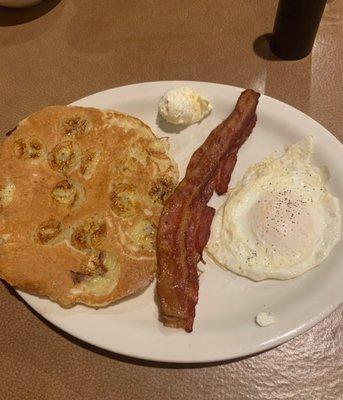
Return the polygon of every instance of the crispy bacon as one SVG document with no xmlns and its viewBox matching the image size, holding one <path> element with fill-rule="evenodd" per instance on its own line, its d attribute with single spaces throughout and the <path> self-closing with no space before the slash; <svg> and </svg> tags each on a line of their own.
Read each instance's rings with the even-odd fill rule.
<svg viewBox="0 0 343 400">
<path fill-rule="evenodd" d="M 218 169 L 215 180 L 215 188 L 217 195 L 221 195 L 227 192 L 228 186 L 231 176 L 233 170 L 237 160 L 237 153 L 233 152 L 229 156 L 225 156 L 220 160 Z"/>
<path fill-rule="evenodd" d="M 197 250 L 200 255 L 202 255 L 203 250 L 207 243 L 210 235 L 210 229 L 212 221 L 213 218 L 215 213 L 215 209 L 211 207 L 205 206 L 205 207 L 200 214 L 200 218 L 201 218 L 198 223 L 196 235 L 196 241 L 195 245 Z"/>
<path fill-rule="evenodd" d="M 214 210 L 207 206 L 215 188 L 218 195 L 226 192 L 233 168 L 236 162 L 238 150 L 250 134 L 256 122 L 256 110 L 259 94 L 249 89 L 241 94 L 234 110 L 231 115 L 212 131 L 203 144 L 193 154 L 188 165 L 185 176 L 166 203 L 161 216 L 157 236 L 157 259 L 158 263 L 157 278 L 157 292 L 160 304 L 161 318 L 164 325 L 173 327 L 184 328 L 188 333 L 192 331 L 199 288 L 197 264 L 201 259 L 203 249 L 209 237 Z"/>
</svg>

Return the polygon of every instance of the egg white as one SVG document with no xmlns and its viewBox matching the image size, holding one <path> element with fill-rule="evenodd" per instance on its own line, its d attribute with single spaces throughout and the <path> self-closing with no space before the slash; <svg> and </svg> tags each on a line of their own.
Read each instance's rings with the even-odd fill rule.
<svg viewBox="0 0 343 400">
<path fill-rule="evenodd" d="M 318 168 L 311 163 L 311 156 L 313 152 L 313 144 L 312 137 L 308 137 L 289 147 L 283 156 L 277 159 L 270 157 L 255 165 L 251 166 L 237 185 L 229 191 L 226 202 L 217 212 L 212 223 L 210 239 L 207 245 L 207 251 L 218 264 L 238 274 L 256 281 L 267 279 L 289 279 L 300 275 L 321 263 L 328 255 L 341 236 L 341 213 L 338 199 L 331 195 L 326 188 L 328 173 L 327 168 Z"/>
</svg>

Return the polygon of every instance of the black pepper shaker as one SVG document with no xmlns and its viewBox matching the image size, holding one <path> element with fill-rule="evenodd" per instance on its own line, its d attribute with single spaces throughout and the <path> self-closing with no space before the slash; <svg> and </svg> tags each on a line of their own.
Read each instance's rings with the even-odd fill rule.
<svg viewBox="0 0 343 400">
<path fill-rule="evenodd" d="M 326 4 L 326 0 L 280 0 L 278 5 L 270 47 L 274 54 L 283 59 L 294 60 L 303 58 L 311 52 L 321 18 Z"/>
</svg>

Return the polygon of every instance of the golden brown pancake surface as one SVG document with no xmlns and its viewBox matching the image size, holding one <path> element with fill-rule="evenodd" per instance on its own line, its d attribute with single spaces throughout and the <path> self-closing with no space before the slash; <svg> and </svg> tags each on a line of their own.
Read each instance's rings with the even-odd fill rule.
<svg viewBox="0 0 343 400">
<path fill-rule="evenodd" d="M 133 293 L 152 282 L 156 269 L 155 246 L 155 232 L 164 201 L 174 189 L 178 179 L 177 167 L 168 155 L 168 143 L 163 139 L 157 139 L 148 126 L 137 119 L 117 112 L 78 107 L 52 106 L 39 111 L 22 121 L 11 135 L 0 144 L 0 276 L 14 286 L 35 294 L 47 296 L 64 306 L 80 303 L 96 306 L 104 305 Z"/>
</svg>

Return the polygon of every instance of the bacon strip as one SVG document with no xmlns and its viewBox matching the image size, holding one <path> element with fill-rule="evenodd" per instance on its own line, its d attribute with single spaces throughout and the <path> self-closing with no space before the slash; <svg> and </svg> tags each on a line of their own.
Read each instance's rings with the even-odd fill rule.
<svg viewBox="0 0 343 400">
<path fill-rule="evenodd" d="M 213 217 L 214 217 L 215 213 L 215 209 L 211 207 L 205 206 L 205 207 L 200 214 L 200 218 L 198 222 L 198 224 L 196 236 L 196 241 L 195 246 L 199 254 L 202 255 L 203 250 L 207 243 L 209 239 L 210 235 L 210 229 Z"/>
<path fill-rule="evenodd" d="M 256 108 L 260 94 L 248 89 L 241 94 L 231 115 L 212 131 L 203 144 L 193 154 L 188 165 L 185 176 L 166 203 L 161 216 L 157 236 L 157 293 L 160 304 L 161 318 L 164 325 L 172 327 L 183 328 L 188 332 L 192 331 L 199 288 L 197 264 L 201 259 L 203 249 L 207 242 L 210 232 L 210 226 L 215 211 L 206 205 L 213 193 L 214 189 L 220 194 L 226 192 L 229 180 L 235 164 L 238 150 L 250 134 L 256 122 Z"/>
<path fill-rule="evenodd" d="M 232 172 L 237 161 L 237 154 L 232 152 L 229 156 L 225 156 L 220 160 L 218 169 L 217 174 L 215 180 L 215 188 L 217 195 L 221 195 L 227 192 L 228 186 L 231 176 Z"/>
</svg>

